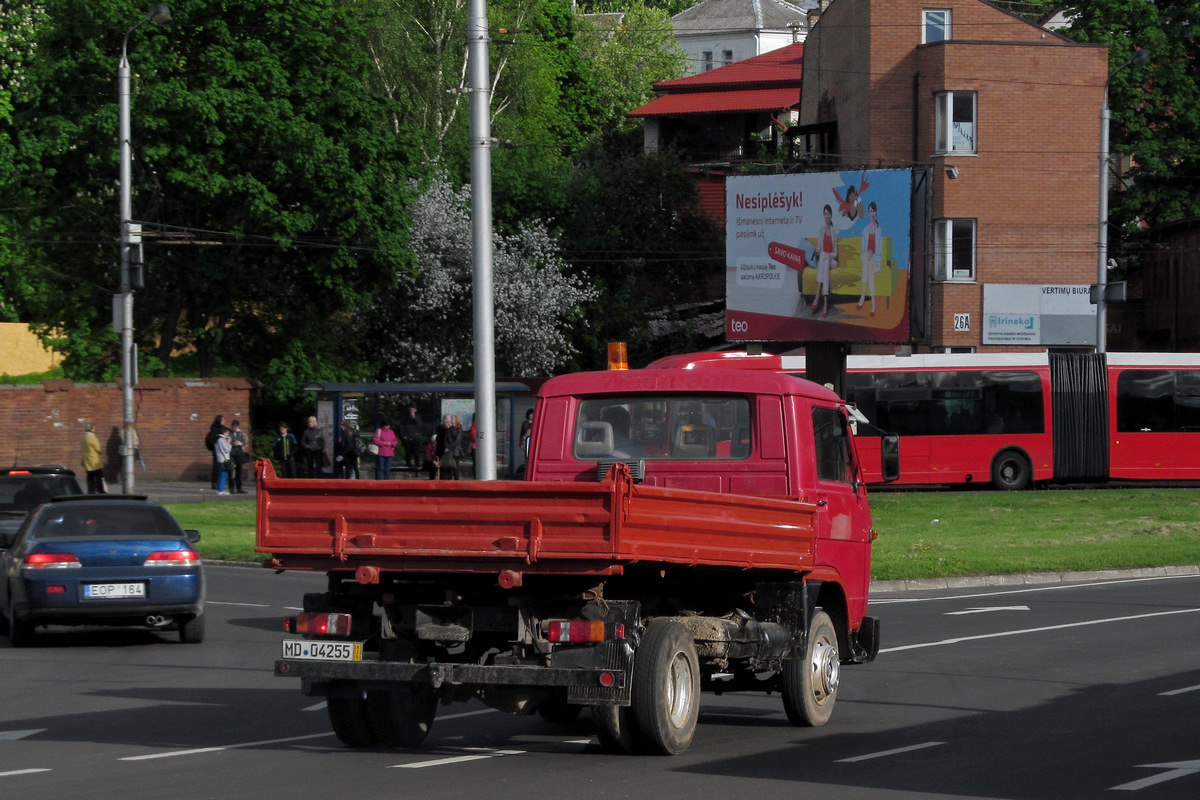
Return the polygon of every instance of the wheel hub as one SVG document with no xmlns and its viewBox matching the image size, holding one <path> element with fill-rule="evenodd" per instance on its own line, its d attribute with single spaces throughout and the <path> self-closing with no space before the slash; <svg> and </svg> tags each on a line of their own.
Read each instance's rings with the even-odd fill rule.
<svg viewBox="0 0 1200 800">
<path fill-rule="evenodd" d="M 821 702 L 837 693 L 840 679 L 840 661 L 836 647 L 829 641 L 822 639 L 814 643 L 812 664 L 813 676 L 813 691 L 816 699 Z"/>
</svg>

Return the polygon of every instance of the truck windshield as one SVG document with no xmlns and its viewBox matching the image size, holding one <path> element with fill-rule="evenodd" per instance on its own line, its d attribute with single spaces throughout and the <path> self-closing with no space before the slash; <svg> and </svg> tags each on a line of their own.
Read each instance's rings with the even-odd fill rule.
<svg viewBox="0 0 1200 800">
<path fill-rule="evenodd" d="M 579 405 L 575 428 L 574 455 L 578 460 L 617 459 L 706 460 L 720 459 L 731 460 L 748 458 L 750 451 L 750 403 L 743 397 L 697 396 L 642 396 L 586 398 Z"/>
</svg>

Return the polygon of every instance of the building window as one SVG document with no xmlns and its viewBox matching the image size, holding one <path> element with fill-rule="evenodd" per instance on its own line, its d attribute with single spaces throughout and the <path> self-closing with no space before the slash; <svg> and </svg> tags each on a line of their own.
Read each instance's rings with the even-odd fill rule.
<svg viewBox="0 0 1200 800">
<path fill-rule="evenodd" d="M 706 72 L 712 70 L 714 66 L 713 51 L 702 51 L 702 72 Z"/>
<path fill-rule="evenodd" d="M 723 50 L 723 65 L 728 65 L 734 62 L 733 54 L 733 50 Z"/>
<path fill-rule="evenodd" d="M 936 132 L 935 151 L 940 154 L 976 152 L 976 96 L 975 92 L 952 91 L 936 93 Z"/>
<path fill-rule="evenodd" d="M 951 9 L 923 9 L 922 43 L 930 43 L 948 40 L 951 38 Z"/>
<path fill-rule="evenodd" d="M 975 281 L 975 219 L 943 219 L 934 221 L 933 230 L 935 261 L 935 273 L 938 279 L 949 281 Z"/>
</svg>

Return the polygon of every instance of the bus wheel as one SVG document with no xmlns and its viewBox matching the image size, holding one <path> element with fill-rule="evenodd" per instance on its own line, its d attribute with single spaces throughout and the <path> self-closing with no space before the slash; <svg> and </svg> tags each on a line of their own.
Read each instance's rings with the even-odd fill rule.
<svg viewBox="0 0 1200 800">
<path fill-rule="evenodd" d="M 1016 450 L 1004 450 L 999 453 L 993 461 L 992 470 L 992 483 L 998 490 L 1011 491 L 1024 489 L 1029 482 L 1031 475 L 1031 468 L 1026 458 Z"/>
<path fill-rule="evenodd" d="M 813 616 L 809 627 L 804 658 L 785 659 L 782 674 L 782 695 L 787 718 L 794 726 L 817 727 L 827 723 L 832 714 L 840 681 L 840 657 L 838 652 L 836 631 L 828 614 L 819 609 Z"/>
</svg>

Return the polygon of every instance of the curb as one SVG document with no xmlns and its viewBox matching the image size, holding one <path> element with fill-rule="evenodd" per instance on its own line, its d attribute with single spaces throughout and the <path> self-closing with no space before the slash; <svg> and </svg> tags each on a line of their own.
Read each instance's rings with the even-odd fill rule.
<svg viewBox="0 0 1200 800">
<path fill-rule="evenodd" d="M 1004 575 L 966 576 L 954 577 L 882 581 L 873 581 L 870 585 L 870 594 L 880 594 L 922 590 L 979 588 L 984 587 L 1013 587 L 1123 579 L 1137 579 L 1191 576 L 1200 575 L 1200 566 L 1193 565 L 1119 570 L 1106 570 L 1071 572 L 1042 572 Z"/>
</svg>

